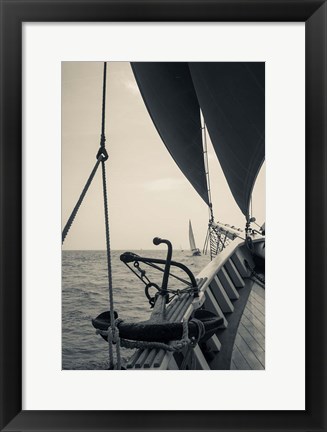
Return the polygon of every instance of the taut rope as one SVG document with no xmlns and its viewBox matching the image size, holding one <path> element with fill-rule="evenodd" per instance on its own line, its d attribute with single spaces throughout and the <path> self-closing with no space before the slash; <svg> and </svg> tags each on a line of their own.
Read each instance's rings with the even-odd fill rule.
<svg viewBox="0 0 327 432">
<path fill-rule="evenodd" d="M 114 317 L 114 309 L 113 290 L 112 277 L 111 254 L 110 241 L 109 218 L 109 211 L 107 194 L 106 173 L 105 163 L 108 157 L 105 147 L 105 110 L 106 84 L 107 62 L 104 63 L 103 82 L 102 114 L 101 136 L 100 147 L 98 154 L 104 155 L 101 161 L 102 169 L 103 198 L 104 204 L 105 226 L 107 258 L 108 287 L 109 297 L 110 320 L 111 322 L 110 334 L 108 334 L 109 356 L 109 367 L 114 369 L 114 361 L 113 346 L 115 343 L 117 358 L 117 369 L 120 370 L 121 368 L 120 343 L 118 326 L 117 328 Z"/>
<path fill-rule="evenodd" d="M 62 234 L 62 244 L 63 244 L 68 233 L 72 225 L 80 207 L 87 192 L 97 171 L 99 165 L 102 159 L 102 155 L 100 155 L 87 181 L 77 202 L 64 228 Z"/>
</svg>

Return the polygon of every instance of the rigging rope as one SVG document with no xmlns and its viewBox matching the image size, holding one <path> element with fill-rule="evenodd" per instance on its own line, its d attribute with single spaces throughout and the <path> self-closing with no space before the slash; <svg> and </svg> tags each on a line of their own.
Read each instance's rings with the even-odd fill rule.
<svg viewBox="0 0 327 432">
<path fill-rule="evenodd" d="M 105 224 L 106 237 L 107 259 L 108 284 L 109 292 L 109 305 L 110 311 L 114 311 L 113 289 L 112 278 L 111 252 L 110 245 L 109 220 L 109 212 L 107 195 L 106 178 L 105 161 L 102 161 L 102 172 L 103 192 L 104 202 Z M 109 347 L 109 355 L 110 367 L 113 368 L 114 366 L 113 353 L 113 344 L 116 344 L 117 364 L 117 369 L 120 370 L 121 369 L 120 348 L 119 335 L 119 331 L 116 325 L 114 318 L 114 313 L 111 313 L 110 315 L 112 335 L 112 339 L 108 337 Z"/>
<path fill-rule="evenodd" d="M 116 366 L 119 371 L 121 367 L 120 344 L 119 331 L 114 318 L 114 305 L 113 292 L 112 275 L 111 254 L 110 241 L 109 218 L 109 211 L 106 180 L 106 172 L 105 163 L 108 157 L 105 147 L 105 107 L 107 63 L 104 63 L 103 82 L 102 113 L 101 138 L 98 155 L 104 155 L 101 161 L 102 171 L 103 197 L 104 206 L 105 224 L 106 245 L 107 257 L 108 288 L 109 294 L 109 307 L 112 312 L 110 315 L 111 326 L 110 330 L 111 334 L 108 336 L 109 354 L 109 367 L 114 368 L 114 364 L 113 345 L 116 345 L 117 364 Z"/>
<path fill-rule="evenodd" d="M 209 223 L 206 240 L 205 241 L 204 250 L 206 254 L 209 246 L 210 248 L 210 256 L 211 260 L 217 255 L 229 244 L 230 240 L 227 235 L 227 229 L 226 232 L 221 231 L 219 227 L 209 221 Z M 224 238 L 221 237 L 224 236 Z"/>
<path fill-rule="evenodd" d="M 103 80 L 102 105 L 101 130 L 100 147 L 96 156 L 97 161 L 88 179 L 76 204 L 66 224 L 62 233 L 62 243 L 63 243 L 72 225 L 85 196 L 90 186 L 100 164 L 101 162 L 102 170 L 103 200 L 104 202 L 105 228 L 106 240 L 107 262 L 108 284 L 110 311 L 114 311 L 111 257 L 109 224 L 109 212 L 106 179 L 106 172 L 105 163 L 109 157 L 105 147 L 106 138 L 105 137 L 105 119 L 106 97 L 106 85 L 107 65 L 104 61 Z M 112 370 L 115 366 L 113 345 L 116 345 L 117 369 L 121 369 L 120 343 L 119 330 L 114 319 L 114 313 L 111 313 L 111 327 L 108 333 L 109 357 L 109 366 Z"/>
<path fill-rule="evenodd" d="M 62 234 L 62 244 L 63 244 L 68 233 L 72 225 L 80 207 L 87 192 L 90 186 L 99 166 L 99 165 L 102 160 L 103 156 L 101 153 L 87 181 L 77 202 L 64 228 Z"/>
</svg>

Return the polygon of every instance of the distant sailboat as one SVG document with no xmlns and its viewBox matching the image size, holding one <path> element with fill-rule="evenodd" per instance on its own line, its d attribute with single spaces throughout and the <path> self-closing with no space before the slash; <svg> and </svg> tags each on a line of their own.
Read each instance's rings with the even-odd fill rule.
<svg viewBox="0 0 327 432">
<path fill-rule="evenodd" d="M 192 253 L 193 256 L 200 256 L 201 254 L 200 250 L 196 247 L 193 231 L 190 219 L 189 221 L 189 236 L 190 246 Z"/>
</svg>

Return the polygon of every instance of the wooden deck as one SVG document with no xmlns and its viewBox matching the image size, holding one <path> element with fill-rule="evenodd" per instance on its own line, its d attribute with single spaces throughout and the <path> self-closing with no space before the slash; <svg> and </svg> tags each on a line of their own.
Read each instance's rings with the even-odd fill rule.
<svg viewBox="0 0 327 432">
<path fill-rule="evenodd" d="M 241 319 L 238 329 L 233 350 L 231 364 L 231 369 L 236 370 L 261 370 L 265 368 L 265 291 L 259 284 L 254 283 Z"/>
</svg>

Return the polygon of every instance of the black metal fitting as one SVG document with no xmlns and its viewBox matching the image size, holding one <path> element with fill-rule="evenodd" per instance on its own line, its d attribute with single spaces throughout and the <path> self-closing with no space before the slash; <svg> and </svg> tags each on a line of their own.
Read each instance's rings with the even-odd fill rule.
<svg viewBox="0 0 327 432">
<path fill-rule="evenodd" d="M 167 256 L 166 261 L 163 277 L 161 290 L 163 294 L 166 294 L 168 289 L 168 282 L 170 269 L 172 258 L 172 245 L 170 241 L 168 240 L 156 237 L 152 240 L 154 245 L 166 244 L 168 248 Z"/>
</svg>

